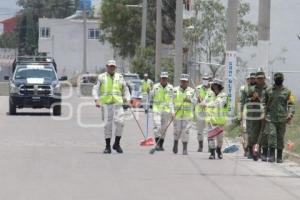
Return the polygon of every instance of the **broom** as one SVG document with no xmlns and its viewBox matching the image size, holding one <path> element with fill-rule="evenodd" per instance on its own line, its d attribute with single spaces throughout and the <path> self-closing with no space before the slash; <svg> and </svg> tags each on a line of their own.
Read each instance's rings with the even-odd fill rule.
<svg viewBox="0 0 300 200">
<path fill-rule="evenodd" d="M 167 126 L 161 135 L 156 143 L 156 146 L 152 149 L 151 149 L 149 153 L 152 154 L 154 154 L 157 148 L 159 143 L 163 137 L 166 133 L 166 132 L 171 124 L 175 119 L 176 115 L 178 112 L 179 111 L 180 111 L 184 103 L 184 102 L 180 105 L 180 109 L 179 109 L 175 112 L 175 116 L 172 116 L 172 117 Z"/>
<path fill-rule="evenodd" d="M 132 110 L 131 106 L 130 108 L 131 114 L 133 115 L 134 119 L 136 122 L 138 126 L 140 131 L 144 138 L 145 139 L 141 141 L 140 144 L 142 146 L 150 146 L 154 145 L 154 139 L 152 138 L 146 137 L 139 122 L 138 121 L 133 111 Z"/>
</svg>

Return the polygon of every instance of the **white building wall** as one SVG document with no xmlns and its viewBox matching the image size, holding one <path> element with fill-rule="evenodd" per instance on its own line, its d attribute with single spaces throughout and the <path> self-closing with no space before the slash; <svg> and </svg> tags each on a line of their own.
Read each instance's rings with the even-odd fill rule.
<svg viewBox="0 0 300 200">
<path fill-rule="evenodd" d="M 50 27 L 50 38 L 39 38 L 39 43 L 38 52 L 46 52 L 49 56 L 53 56 L 58 66 L 58 74 L 71 76 L 82 71 L 83 61 L 83 20 L 58 19 L 54 19 L 41 18 L 39 21 L 39 27 Z M 95 72 L 96 70 L 104 67 L 107 60 L 113 58 L 113 50 L 111 46 L 107 42 L 103 44 L 103 43 L 95 39 L 87 39 L 87 71 L 91 73 Z M 88 36 L 88 29 L 93 28 L 97 28 L 100 26 L 96 20 L 87 20 L 87 38 Z M 101 35 L 101 29 L 100 32 Z"/>
</svg>

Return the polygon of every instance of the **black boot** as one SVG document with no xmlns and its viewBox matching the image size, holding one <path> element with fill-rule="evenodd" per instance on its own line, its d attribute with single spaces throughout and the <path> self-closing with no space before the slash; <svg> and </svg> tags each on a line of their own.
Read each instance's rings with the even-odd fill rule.
<svg viewBox="0 0 300 200">
<path fill-rule="evenodd" d="M 283 163 L 282 152 L 284 151 L 281 149 L 277 149 L 277 163 Z"/>
<path fill-rule="evenodd" d="M 211 149 L 209 150 L 211 154 L 210 153 L 209 159 L 215 159 L 215 149 Z"/>
<path fill-rule="evenodd" d="M 244 157 L 248 157 L 249 153 L 249 151 L 248 147 L 246 148 L 244 148 Z"/>
<path fill-rule="evenodd" d="M 219 159 L 222 159 L 223 157 L 221 150 L 221 148 L 219 147 L 217 147 L 216 151 Z"/>
<path fill-rule="evenodd" d="M 261 160 L 265 162 L 267 162 L 268 150 L 268 148 L 263 148 L 262 151 Z"/>
<path fill-rule="evenodd" d="M 187 142 L 183 142 L 183 155 L 187 155 L 188 154 L 187 149 L 187 145 L 188 143 Z"/>
<path fill-rule="evenodd" d="M 120 136 L 116 136 L 115 139 L 115 141 L 113 145 L 113 149 L 117 151 L 117 153 L 123 153 L 123 151 L 120 145 L 120 141 L 121 137 Z"/>
<path fill-rule="evenodd" d="M 159 145 L 160 149 L 160 151 L 164 151 L 163 145 L 164 143 L 164 139 L 160 139 Z"/>
<path fill-rule="evenodd" d="M 247 159 L 248 158 L 249 159 L 253 159 L 253 154 L 252 147 L 248 147 L 248 153 L 249 151 Z"/>
<path fill-rule="evenodd" d="M 174 140 L 173 151 L 174 154 L 177 154 L 178 152 L 178 140 Z"/>
<path fill-rule="evenodd" d="M 275 162 L 275 148 L 270 148 L 270 155 L 268 161 L 269 162 L 273 162 L 271 163 Z"/>
<path fill-rule="evenodd" d="M 159 137 L 155 137 L 155 139 L 156 145 L 158 143 L 159 139 Z"/>
<path fill-rule="evenodd" d="M 111 148 L 110 144 L 111 140 L 112 139 L 109 138 L 105 139 L 106 145 L 105 150 L 102 152 L 105 154 L 110 154 L 111 152 Z"/>
<path fill-rule="evenodd" d="M 199 141 L 199 145 L 198 152 L 203 152 L 203 141 Z"/>
</svg>

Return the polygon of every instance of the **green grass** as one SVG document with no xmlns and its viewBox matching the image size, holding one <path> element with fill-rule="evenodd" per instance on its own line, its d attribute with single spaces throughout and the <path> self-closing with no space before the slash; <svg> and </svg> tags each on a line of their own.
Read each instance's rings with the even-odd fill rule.
<svg viewBox="0 0 300 200">
<path fill-rule="evenodd" d="M 226 137 L 232 138 L 236 138 L 237 137 L 241 134 L 241 130 L 240 125 L 238 121 L 234 121 L 233 123 L 225 127 Z"/>
<path fill-rule="evenodd" d="M 285 148 L 287 151 L 287 145 L 288 141 L 290 141 L 294 143 L 294 147 L 292 151 L 291 152 L 298 154 L 300 154 L 300 102 L 297 102 L 296 107 L 296 113 L 291 124 L 289 125 L 287 125 L 287 129 L 285 137 Z M 235 138 L 239 136 L 241 131 L 240 128 L 240 126 L 238 122 L 234 122 L 234 123 L 226 127 L 226 136 L 230 138 Z"/>
<path fill-rule="evenodd" d="M 293 120 L 291 125 L 287 125 L 287 131 L 285 137 L 285 141 L 287 144 L 288 140 L 289 140 L 293 142 L 294 144 L 294 149 L 291 151 L 294 153 L 300 154 L 300 103 L 299 101 L 296 105 L 296 113 Z"/>
</svg>

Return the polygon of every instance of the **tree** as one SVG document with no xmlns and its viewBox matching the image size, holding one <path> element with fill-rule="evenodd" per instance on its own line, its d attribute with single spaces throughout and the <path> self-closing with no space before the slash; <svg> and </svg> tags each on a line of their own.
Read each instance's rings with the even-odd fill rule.
<svg viewBox="0 0 300 200">
<path fill-rule="evenodd" d="M 13 49 L 17 48 L 18 42 L 17 44 L 18 39 L 17 41 L 17 35 L 14 31 L 13 33 L 5 33 L 1 35 L 0 36 L 0 48 L 13 48 Z"/>
<path fill-rule="evenodd" d="M 153 80 L 154 78 L 155 73 L 154 70 L 155 60 L 154 62 L 155 55 L 155 51 L 153 46 L 145 48 L 138 48 L 134 57 L 133 56 L 132 65 L 132 70 L 136 73 L 138 73 L 142 78 L 144 73 L 148 73 L 149 77 L 149 78 Z"/>
<path fill-rule="evenodd" d="M 135 49 L 139 43 L 140 34 L 141 26 L 141 10 L 139 9 L 126 7 L 126 4 L 131 5 L 140 3 L 138 0 L 127 0 L 123 1 L 119 0 L 102 0 L 101 14 L 102 18 L 100 25 L 102 32 L 102 36 L 104 40 L 108 40 L 112 45 L 116 49 L 119 51 L 119 55 L 123 57 L 131 57 L 135 54 Z"/>
<path fill-rule="evenodd" d="M 78 4 L 78 0 L 18 0 L 17 4 L 25 10 L 30 10 L 34 13 L 33 14 L 39 17 L 56 18 L 63 18 L 67 17 L 71 15 L 75 12 L 76 9 L 75 4 Z"/>
<path fill-rule="evenodd" d="M 226 11 L 224 5 L 218 0 L 195 0 L 194 10 L 197 15 L 186 22 L 186 26 L 191 26 L 194 28 L 191 30 L 186 32 L 184 36 L 187 42 L 187 46 L 194 44 L 195 48 L 193 53 L 198 54 L 200 60 L 210 63 L 214 63 L 214 62 L 223 64 L 225 63 L 226 49 L 225 45 L 226 33 L 227 29 L 226 24 Z M 238 15 L 238 48 L 243 48 L 241 47 L 255 45 L 257 41 L 257 27 L 250 22 L 243 19 L 250 11 L 250 6 L 246 3 L 241 3 L 239 8 Z M 213 65 L 208 65 L 214 78 L 217 74 L 219 68 Z"/>
<path fill-rule="evenodd" d="M 118 54 L 122 57 L 133 57 L 135 54 L 137 49 L 140 45 L 141 32 L 141 28 L 142 8 L 136 8 L 128 7 L 125 5 L 133 5 L 140 4 L 142 0 L 103 0 L 101 8 L 101 18 L 100 25 L 102 32 L 102 40 L 106 40 L 110 42 L 115 49 L 117 49 Z M 166 44 L 170 44 L 174 41 L 175 19 L 175 1 L 163 0 L 162 16 L 163 23 L 162 42 Z M 156 14 L 156 0 L 148 0 L 147 32 L 147 36 L 146 41 L 147 45 L 153 46 L 155 43 L 155 36 Z"/>
</svg>

